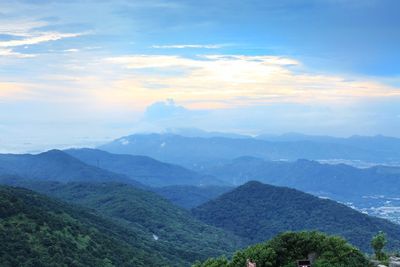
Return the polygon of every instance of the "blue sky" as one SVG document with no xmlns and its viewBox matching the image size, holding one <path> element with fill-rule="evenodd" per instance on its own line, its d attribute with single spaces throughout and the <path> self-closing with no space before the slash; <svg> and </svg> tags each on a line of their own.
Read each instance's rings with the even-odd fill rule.
<svg viewBox="0 0 400 267">
<path fill-rule="evenodd" d="M 231 131 L 250 134 L 296 132 L 341 136 L 382 134 L 400 137 L 400 17 L 397 13 L 400 8 L 399 1 L 380 0 L 347 1 L 343 0 L 241 1 L 139 1 L 117 0 L 111 1 L 72 0 L 0 1 L 0 143 L 3 151 L 28 151 L 57 147 L 93 145 L 137 131 L 159 131 L 164 128 L 183 127 L 197 127 L 215 131 Z"/>
</svg>

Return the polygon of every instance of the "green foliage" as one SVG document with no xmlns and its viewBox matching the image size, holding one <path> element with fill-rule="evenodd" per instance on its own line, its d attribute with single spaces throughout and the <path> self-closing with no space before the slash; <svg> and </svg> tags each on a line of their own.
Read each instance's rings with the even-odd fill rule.
<svg viewBox="0 0 400 267">
<path fill-rule="evenodd" d="M 250 244 L 267 240 L 280 233 L 286 231 L 316 230 L 344 237 L 352 244 L 366 251 L 370 251 L 369 243 L 378 228 L 388 233 L 390 247 L 400 247 L 400 226 L 385 220 L 367 216 L 346 206 L 330 200 L 323 199 L 292 189 L 267 185 L 257 182 L 249 182 L 233 190 L 192 210 L 194 216 L 206 223 L 232 232 L 237 235 L 249 239 Z"/>
<path fill-rule="evenodd" d="M 269 241 L 249 247 L 249 248 L 236 252 L 231 261 L 227 261 L 222 258 L 210 259 L 202 263 L 196 263 L 194 267 L 212 267 L 216 266 L 225 267 L 244 267 L 247 259 L 251 258 L 257 263 L 257 267 L 296 267 L 296 260 L 306 259 L 311 252 L 316 256 L 316 260 L 313 265 L 315 267 L 365 267 L 372 266 L 360 251 L 347 243 L 341 238 L 333 236 L 328 236 L 318 232 L 287 232 L 277 236 Z"/>
<path fill-rule="evenodd" d="M 146 251 L 142 244 L 134 245 L 125 241 L 134 237 L 130 232 L 98 216 L 92 214 L 85 210 L 56 201 L 27 190 L 0 186 L 0 260 L 1 266 L 101 266 L 107 267 L 112 266 L 155 266 L 169 263 L 166 259 L 159 257 L 157 251 Z"/>
<path fill-rule="evenodd" d="M 202 263 L 201 262 L 197 262 L 192 266 L 195 267 L 227 267 L 229 266 L 229 262 L 227 258 L 223 256 L 216 258 L 210 258 L 206 260 L 206 261 Z"/>
<path fill-rule="evenodd" d="M 198 206 L 227 192 L 233 189 L 233 187 L 223 186 L 194 186 L 177 185 L 171 186 L 151 189 L 158 194 L 169 200 L 176 205 L 182 207 L 186 209 L 191 209 Z"/>
<path fill-rule="evenodd" d="M 371 245 L 374 250 L 376 259 L 379 260 L 385 260 L 386 256 L 384 252 L 383 251 L 384 246 L 388 243 L 387 242 L 386 234 L 381 231 L 373 237 L 371 241 Z"/>
<path fill-rule="evenodd" d="M 141 244 L 149 250 L 157 251 L 172 262 L 176 262 L 188 264 L 196 261 L 223 254 L 231 254 L 237 249 L 243 246 L 241 239 L 214 227 L 207 225 L 193 218 L 188 211 L 177 207 L 161 197 L 154 193 L 142 190 L 129 185 L 113 183 L 71 183 L 54 185 L 47 188 L 43 185 L 39 190 L 43 193 L 59 198 L 65 201 L 81 205 L 93 209 L 133 232 L 141 238 Z M 127 242 L 135 244 L 137 240 L 127 240 Z M 158 240 L 153 240 L 153 234 L 157 236 Z"/>
</svg>

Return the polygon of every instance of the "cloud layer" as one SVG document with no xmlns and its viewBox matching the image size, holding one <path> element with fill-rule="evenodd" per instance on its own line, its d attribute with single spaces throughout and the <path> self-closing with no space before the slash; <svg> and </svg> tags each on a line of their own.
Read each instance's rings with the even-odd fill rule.
<svg viewBox="0 0 400 267">
<path fill-rule="evenodd" d="M 218 55 L 205 55 L 192 58 L 179 56 L 159 55 L 131 55 L 127 56 L 108 58 L 104 61 L 110 64 L 115 64 L 129 70 L 123 79 L 115 82 L 117 90 L 124 90 L 129 94 L 123 94 L 125 99 L 132 93 L 132 98 L 140 92 L 148 92 L 146 101 L 154 94 L 164 99 L 172 97 L 179 102 L 194 108 L 230 108 L 238 106 L 244 106 L 261 105 L 271 103 L 327 103 L 344 104 L 371 98 L 400 97 L 400 89 L 365 78 L 345 77 L 315 73 L 306 70 L 299 61 L 291 58 L 275 56 Z M 157 84 L 160 90 L 154 90 L 153 84 Z"/>
</svg>

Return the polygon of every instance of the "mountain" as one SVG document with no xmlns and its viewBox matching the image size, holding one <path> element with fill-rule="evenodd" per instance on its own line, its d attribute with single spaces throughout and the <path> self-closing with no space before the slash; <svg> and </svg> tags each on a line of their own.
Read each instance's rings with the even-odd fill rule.
<svg viewBox="0 0 400 267">
<path fill-rule="evenodd" d="M 207 138 L 216 137 L 237 138 L 250 138 L 250 136 L 249 135 L 245 135 L 234 133 L 225 132 L 207 131 L 201 129 L 195 128 L 170 128 L 166 129 L 166 134 L 171 134 L 183 136 L 188 137 L 198 137 Z"/>
<path fill-rule="evenodd" d="M 320 135 L 308 135 L 300 133 L 292 132 L 288 132 L 290 133 L 285 133 L 280 135 L 266 134 L 260 134 L 254 138 L 258 139 L 275 142 L 287 142 L 306 141 L 321 142 L 330 143 L 334 143 L 341 142 L 341 140 L 344 140 L 348 138 L 341 138 L 328 136 Z"/>
<path fill-rule="evenodd" d="M 150 238 L 162 245 L 159 249 L 165 251 L 172 258 L 176 258 L 190 262 L 212 256 L 231 253 L 243 244 L 240 238 L 216 228 L 205 224 L 192 217 L 188 211 L 175 206 L 155 193 L 143 190 L 130 185 L 115 183 L 52 183 L 36 185 L 32 183 L 27 185 L 33 189 L 50 196 L 58 198 L 64 201 L 86 207 L 95 210 L 100 214 L 114 220 L 128 229 L 143 236 Z"/>
<path fill-rule="evenodd" d="M 186 263 L 182 260 L 176 259 L 164 251 L 151 239 L 122 227 L 87 210 L 49 198 L 25 189 L 0 186 L 0 258 L 1 266 L 102 266 L 106 267 L 113 266 L 164 266 L 178 261 L 181 265 Z"/>
<path fill-rule="evenodd" d="M 86 164 L 71 156 L 66 153 L 59 150 L 51 150 L 37 155 L 27 154 L 0 154 L 0 175 L 13 175 L 25 178 L 41 180 L 47 180 L 64 182 L 77 181 L 114 181 L 138 184 L 138 183 L 123 175 L 118 174 L 92 166 Z"/>
<path fill-rule="evenodd" d="M 327 143 L 344 145 L 381 152 L 391 154 L 391 153 L 396 154 L 400 149 L 400 138 L 390 137 L 381 135 L 371 136 L 362 136 L 356 135 L 349 137 L 345 138 L 326 136 L 306 135 L 298 133 L 289 133 L 278 136 L 268 135 L 260 135 L 255 138 L 268 141 L 287 142 L 308 141 L 318 143 Z"/>
<path fill-rule="evenodd" d="M 294 162 L 278 161 L 266 161 L 258 158 L 248 157 L 242 157 L 234 160 L 227 164 L 222 164 L 218 166 L 204 170 L 204 172 L 215 176 L 228 183 L 235 184 L 242 184 L 251 180 L 255 180 L 274 185 L 291 187 L 318 195 L 324 196 L 344 201 L 360 201 L 363 196 L 367 196 L 382 195 L 396 197 L 400 194 L 400 168 L 378 166 L 362 169 L 343 164 L 331 165 L 333 164 L 322 164 L 315 161 L 305 160 L 298 160 Z"/>
<path fill-rule="evenodd" d="M 355 145 L 352 143 L 341 143 L 319 142 L 306 140 L 294 141 L 270 141 L 253 138 L 238 138 L 216 137 L 205 138 L 203 137 L 187 137 L 171 134 L 136 134 L 117 139 L 98 148 L 113 153 L 121 154 L 144 155 L 166 162 L 182 165 L 196 170 L 226 162 L 239 157 L 246 156 L 258 157 L 267 160 L 295 160 L 303 158 L 317 160 L 330 160 L 337 159 L 383 163 L 400 162 L 400 150 L 394 149 L 390 149 L 390 141 L 385 139 L 385 149 L 381 149 L 377 146 L 369 146 Z"/>
<path fill-rule="evenodd" d="M 89 149 L 74 149 L 66 150 L 65 152 L 74 157 L 89 165 L 96 166 L 109 171 L 125 175 L 148 186 L 152 186 L 187 185 L 218 184 L 222 183 L 214 177 L 207 175 L 202 175 L 177 165 L 165 163 L 156 160 L 146 156 L 114 154 L 95 149 Z"/>
<path fill-rule="evenodd" d="M 150 189 L 154 192 L 162 196 L 170 201 L 176 205 L 182 207 L 186 209 L 190 209 L 196 207 L 229 191 L 233 189 L 233 187 L 221 186 L 189 186 L 180 185 L 176 186 L 170 186 Z"/>
<path fill-rule="evenodd" d="M 194 216 L 208 224 L 224 229 L 244 238 L 248 238 L 254 243 L 270 239 L 275 235 L 285 231 L 316 230 L 345 237 L 351 243 L 366 251 L 370 249 L 370 239 L 380 230 L 386 232 L 389 238 L 389 248 L 400 247 L 400 226 L 385 220 L 365 215 L 346 206 L 327 199 L 321 199 L 294 189 L 273 186 L 251 181 L 231 191 L 192 210 Z"/>
</svg>

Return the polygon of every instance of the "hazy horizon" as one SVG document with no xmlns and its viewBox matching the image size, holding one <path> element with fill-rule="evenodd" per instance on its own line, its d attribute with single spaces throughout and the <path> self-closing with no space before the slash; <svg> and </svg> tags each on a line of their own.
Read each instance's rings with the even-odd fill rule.
<svg viewBox="0 0 400 267">
<path fill-rule="evenodd" d="M 379 137 L 379 136 L 391 138 L 399 138 L 397 137 L 378 134 L 374 135 L 361 135 L 357 134 L 344 136 L 337 135 L 309 134 L 298 132 L 269 133 L 267 132 L 252 133 L 244 132 L 214 131 L 212 130 L 208 131 L 200 128 L 163 128 L 165 129 L 153 130 L 140 130 L 114 136 L 107 137 L 100 139 L 83 138 L 82 140 L 71 140 L 71 142 L 59 143 L 55 142 L 51 143 L 29 143 L 31 142 L 17 144 L 3 145 L 0 154 L 10 153 L 13 154 L 35 154 L 44 152 L 55 149 L 61 150 L 68 149 L 91 148 L 95 148 L 108 143 L 128 136 L 135 135 L 166 134 L 171 134 L 186 137 L 195 137 L 206 138 L 215 137 L 238 138 L 256 138 L 264 135 L 271 138 L 288 136 L 324 137 L 341 138 L 345 139 L 353 137 Z"/>
</svg>

